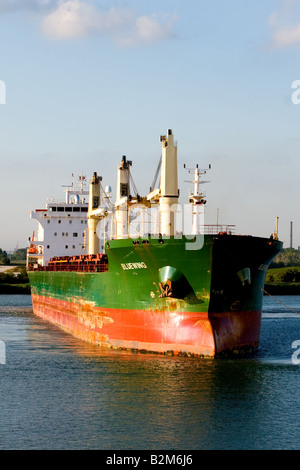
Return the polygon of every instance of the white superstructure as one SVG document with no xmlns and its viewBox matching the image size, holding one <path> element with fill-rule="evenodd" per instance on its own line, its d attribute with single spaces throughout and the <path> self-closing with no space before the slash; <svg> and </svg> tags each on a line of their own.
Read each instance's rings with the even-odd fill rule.
<svg viewBox="0 0 300 470">
<path fill-rule="evenodd" d="M 33 232 L 33 236 L 29 238 L 30 246 L 27 253 L 27 264 L 37 263 L 45 267 L 52 256 L 67 256 L 78 255 L 87 253 L 86 245 L 87 225 L 88 199 L 89 191 L 84 189 L 85 183 L 85 177 L 81 175 L 78 179 L 80 184 L 73 182 L 72 186 L 67 186 L 65 190 L 65 202 L 47 202 L 45 209 L 37 209 L 31 212 L 30 217 L 38 222 L 37 232 Z"/>
</svg>

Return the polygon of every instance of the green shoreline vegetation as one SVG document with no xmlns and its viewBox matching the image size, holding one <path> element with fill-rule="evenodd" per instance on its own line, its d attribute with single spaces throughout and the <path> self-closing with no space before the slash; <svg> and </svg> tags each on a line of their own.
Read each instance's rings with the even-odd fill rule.
<svg viewBox="0 0 300 470">
<path fill-rule="evenodd" d="M 271 295 L 300 295 L 300 251 L 292 248 L 285 248 L 274 259 L 269 268 L 266 274 L 265 285 L 264 290 Z"/>
<path fill-rule="evenodd" d="M 286 248 L 276 256 L 266 274 L 265 284 L 264 288 L 266 293 L 273 295 L 300 295 L 300 251 L 292 248 Z M 26 249 L 21 249 L 17 250 L 9 257 L 5 251 L 0 249 L 0 265 L 3 269 L 0 273 L 0 294 L 30 294 L 30 286 L 28 276 L 26 270 L 24 257 L 26 257 Z"/>
<path fill-rule="evenodd" d="M 13 254 L 9 255 L 5 251 L 0 248 L 0 268 L 2 268 L 0 271 L 0 294 L 29 294 L 31 293 L 28 275 L 27 274 L 25 265 L 26 263 L 26 255 L 27 249 L 25 248 L 17 249 Z"/>
<path fill-rule="evenodd" d="M 7 266 L 7 270 L 0 272 L 0 294 L 29 294 L 31 293 L 29 281 L 25 266 Z"/>
</svg>

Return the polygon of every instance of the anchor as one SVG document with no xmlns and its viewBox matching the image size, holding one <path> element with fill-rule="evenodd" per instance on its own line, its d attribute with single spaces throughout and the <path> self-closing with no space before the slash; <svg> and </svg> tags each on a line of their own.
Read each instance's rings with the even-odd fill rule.
<svg viewBox="0 0 300 470">
<path fill-rule="evenodd" d="M 173 296 L 172 287 L 172 282 L 169 280 L 168 279 L 164 285 L 162 282 L 159 282 L 159 286 L 161 290 L 161 293 L 160 298 L 171 297 Z"/>
</svg>

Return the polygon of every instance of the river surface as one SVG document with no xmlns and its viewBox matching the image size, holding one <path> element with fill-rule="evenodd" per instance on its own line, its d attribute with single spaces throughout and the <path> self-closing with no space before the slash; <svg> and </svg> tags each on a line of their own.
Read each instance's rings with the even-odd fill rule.
<svg viewBox="0 0 300 470">
<path fill-rule="evenodd" d="M 0 303 L 0 449 L 13 450 L 23 449 L 100 450 L 223 450 L 300 449 L 300 296 L 277 297 L 281 304 L 269 296 L 264 299 L 260 349 L 253 357 L 241 360 L 217 360 L 170 357 L 106 350 L 86 344 L 33 315 L 30 296 L 15 295 L 1 295 Z"/>
</svg>

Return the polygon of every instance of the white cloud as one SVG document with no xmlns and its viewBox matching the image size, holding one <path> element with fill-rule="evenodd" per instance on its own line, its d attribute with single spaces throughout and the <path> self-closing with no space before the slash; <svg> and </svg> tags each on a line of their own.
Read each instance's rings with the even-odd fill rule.
<svg viewBox="0 0 300 470">
<path fill-rule="evenodd" d="M 271 46 L 275 48 L 284 48 L 300 44 L 300 17 L 299 4 L 299 0 L 285 0 L 279 10 L 272 12 L 269 18 L 269 24 L 271 29 L 272 29 Z M 295 17 L 299 16 L 299 22 L 295 21 Z"/>
<path fill-rule="evenodd" d="M 150 16 L 142 16 L 131 21 L 131 33 L 122 35 L 118 39 L 119 45 L 124 46 L 131 46 L 137 44 L 143 44 L 152 43 L 171 38 L 175 36 L 173 29 L 173 24 L 177 17 L 178 16 L 174 15 L 167 20 L 162 24 L 158 16 L 154 14 Z"/>
<path fill-rule="evenodd" d="M 53 5 L 57 3 L 57 0 L 0 0 L 0 13 L 11 13 L 19 11 L 38 10 L 42 10 Z"/>
<path fill-rule="evenodd" d="M 111 8 L 107 10 L 102 9 L 89 2 L 89 0 L 0 0 L 0 14 L 4 14 L 21 12 L 26 13 L 35 13 L 35 20 L 40 19 L 42 33 L 48 38 L 54 40 L 62 40 L 86 37 L 97 34 L 108 39 L 120 47 L 128 47 L 138 45 L 154 43 L 175 37 L 174 28 L 174 22 L 178 19 L 176 14 L 170 15 L 154 14 L 150 15 L 138 16 L 128 8 Z"/>
<path fill-rule="evenodd" d="M 99 27 L 100 18 L 98 16 L 97 12 L 89 5 L 77 0 L 70 0 L 68 1 L 60 2 L 57 8 L 52 12 L 45 16 L 42 22 L 42 29 L 45 35 L 53 39 L 61 39 L 86 36 L 88 34 Z"/>
<path fill-rule="evenodd" d="M 300 43 L 300 21 L 299 23 L 293 26 L 283 26 L 279 28 L 273 33 L 272 42 L 275 47 L 282 48 L 292 46 Z"/>
<path fill-rule="evenodd" d="M 176 15 L 166 17 L 155 15 L 135 17 L 134 13 L 128 9 L 122 9 L 112 8 L 107 11 L 102 10 L 85 2 L 78 0 L 61 0 L 56 7 L 55 10 L 45 16 L 42 21 L 42 31 L 48 38 L 56 40 L 73 39 L 71 38 L 86 37 L 95 34 L 100 34 L 108 38 L 121 47 L 125 47 L 143 44 L 153 43 L 174 37 L 173 24 L 176 19 Z"/>
</svg>

